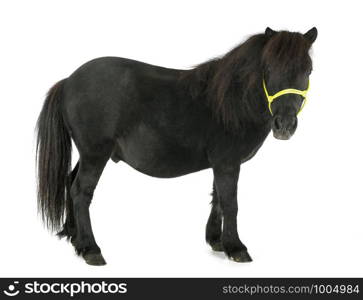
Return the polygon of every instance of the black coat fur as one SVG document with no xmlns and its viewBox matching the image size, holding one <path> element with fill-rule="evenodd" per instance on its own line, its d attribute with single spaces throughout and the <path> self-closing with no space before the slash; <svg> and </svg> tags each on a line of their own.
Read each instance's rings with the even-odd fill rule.
<svg viewBox="0 0 363 300">
<path fill-rule="evenodd" d="M 38 122 L 38 144 L 39 206 L 45 221 L 51 229 L 59 229 L 63 222 L 63 212 L 66 205 L 66 219 L 61 235 L 71 238 L 76 250 L 91 264 L 103 264 L 104 260 L 93 236 L 89 215 L 89 207 L 95 187 L 105 165 L 109 158 L 116 162 L 122 160 L 137 170 L 151 176 L 167 178 L 179 176 L 209 168 L 213 168 L 214 176 L 213 208 L 207 226 L 206 238 L 214 250 L 223 250 L 231 258 L 237 261 L 250 261 L 247 249 L 238 238 L 236 218 L 237 214 L 237 185 L 240 165 L 254 155 L 261 146 L 271 129 L 272 120 L 262 88 L 262 78 L 266 78 L 270 90 L 277 90 L 286 84 L 303 85 L 305 79 L 292 82 L 277 81 L 268 74 L 266 67 L 275 66 L 274 72 L 280 68 L 292 78 L 305 73 L 311 64 L 308 52 L 312 42 L 308 37 L 298 33 L 280 32 L 267 32 L 252 37 L 222 57 L 202 64 L 191 70 L 179 70 L 160 67 L 128 59 L 113 57 L 98 58 L 85 64 L 50 90 Z M 296 113 L 300 99 L 295 97 L 291 100 L 281 99 L 272 107 L 277 114 Z M 70 175 L 70 136 L 75 143 L 80 155 L 80 161 Z"/>
</svg>

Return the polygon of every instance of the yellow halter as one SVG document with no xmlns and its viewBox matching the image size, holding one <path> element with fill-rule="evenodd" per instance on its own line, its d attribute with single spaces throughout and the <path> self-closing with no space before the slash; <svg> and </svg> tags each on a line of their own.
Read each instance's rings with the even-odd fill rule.
<svg viewBox="0 0 363 300">
<path fill-rule="evenodd" d="M 269 111 L 270 111 L 271 115 L 273 115 L 271 107 L 272 102 L 277 98 L 283 95 L 288 94 L 295 94 L 300 95 L 304 98 L 303 101 L 303 102 L 298 112 L 299 113 L 300 113 L 304 106 L 306 102 L 306 96 L 309 89 L 309 80 L 308 82 L 308 86 L 306 90 L 301 90 L 293 89 L 291 88 L 282 90 L 278 92 L 273 95 L 269 95 L 266 86 L 264 78 L 263 80 L 263 87 L 265 94 L 267 98 Z"/>
</svg>

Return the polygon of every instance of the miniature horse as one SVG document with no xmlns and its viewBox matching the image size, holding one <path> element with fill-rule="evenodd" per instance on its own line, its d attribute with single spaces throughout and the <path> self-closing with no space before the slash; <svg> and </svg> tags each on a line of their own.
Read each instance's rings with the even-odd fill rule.
<svg viewBox="0 0 363 300">
<path fill-rule="evenodd" d="M 77 253 L 83 257 L 88 264 L 101 265 L 106 264 L 92 231 L 89 209 L 95 187 L 109 158 L 115 162 L 123 161 L 142 173 L 159 178 L 168 178 L 180 176 L 212 167 L 214 176 L 212 208 L 206 229 L 206 239 L 214 251 L 224 251 L 229 258 L 237 262 L 251 261 L 245 245 L 240 241 L 237 230 L 237 186 L 241 164 L 252 158 L 261 146 L 272 128 L 275 139 L 289 139 L 297 129 L 297 114 L 303 105 L 312 67 L 309 51 L 318 34 L 315 27 L 304 34 L 285 31 L 276 32 L 269 28 L 262 34 L 254 35 L 222 57 L 211 60 L 189 70 L 169 69 L 128 59 L 113 57 L 103 57 L 88 62 L 75 71 L 71 76 L 56 83 L 48 93 L 37 123 L 38 207 L 44 222 L 49 229 L 70 239 Z M 71 172 L 71 138 L 79 151 L 79 161 Z"/>
</svg>

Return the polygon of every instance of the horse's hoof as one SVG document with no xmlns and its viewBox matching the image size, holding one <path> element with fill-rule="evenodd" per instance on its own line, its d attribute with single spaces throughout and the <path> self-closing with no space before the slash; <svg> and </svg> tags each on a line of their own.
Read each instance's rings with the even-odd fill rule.
<svg viewBox="0 0 363 300">
<path fill-rule="evenodd" d="M 101 253 L 91 253 L 87 254 L 84 254 L 83 257 L 86 263 L 90 265 L 97 266 L 107 265 L 106 264 L 106 262 Z"/>
<path fill-rule="evenodd" d="M 211 243 L 212 250 L 218 252 L 223 252 L 224 250 L 221 242 L 220 241 L 212 244 Z"/>
<path fill-rule="evenodd" d="M 242 262 L 240 263 L 248 262 L 252 262 L 252 259 L 246 250 L 242 250 L 244 251 L 240 251 L 232 253 L 229 255 L 229 259 L 230 259 L 236 262 Z"/>
</svg>

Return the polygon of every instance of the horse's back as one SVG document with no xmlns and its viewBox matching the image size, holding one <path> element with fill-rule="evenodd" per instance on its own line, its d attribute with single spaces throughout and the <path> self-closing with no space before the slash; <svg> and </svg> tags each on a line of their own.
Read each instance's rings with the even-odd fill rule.
<svg viewBox="0 0 363 300">
<path fill-rule="evenodd" d="M 113 57 L 103 57 L 89 61 L 76 70 L 66 81 L 65 90 L 66 105 L 71 102 L 72 107 L 88 105 L 106 105 L 106 106 L 119 104 L 128 105 L 135 105 L 141 101 L 153 100 L 144 96 L 155 94 L 158 88 L 162 89 L 164 94 L 168 89 L 176 88 L 179 75 L 182 70 L 170 69 L 152 65 L 137 61 L 123 58 Z"/>
<path fill-rule="evenodd" d="M 179 70 L 163 68 L 132 60 L 115 57 L 104 57 L 95 59 L 86 63 L 76 70 L 65 82 L 63 94 L 63 100 L 64 116 L 72 132 L 77 131 L 87 132 L 91 134 L 111 138 L 126 130 L 136 122 L 144 118 L 151 106 L 154 106 L 156 101 L 163 97 L 173 99 L 165 93 L 175 93 L 178 78 Z M 159 99 L 154 98 L 160 89 Z"/>
</svg>

